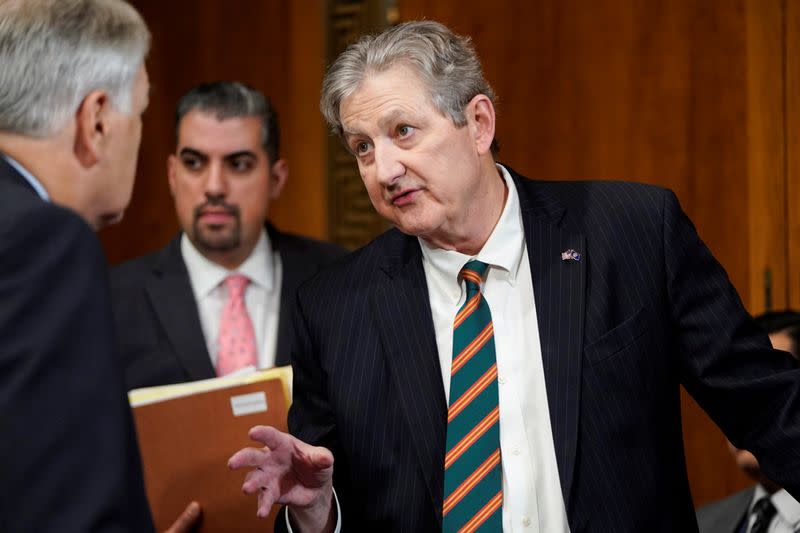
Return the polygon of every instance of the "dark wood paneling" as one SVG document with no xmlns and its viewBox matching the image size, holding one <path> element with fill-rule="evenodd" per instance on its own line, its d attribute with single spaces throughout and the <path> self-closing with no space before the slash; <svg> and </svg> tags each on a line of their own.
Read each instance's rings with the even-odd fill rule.
<svg viewBox="0 0 800 533">
<path fill-rule="evenodd" d="M 289 160 L 291 176 L 285 194 L 273 212 L 273 219 L 280 227 L 319 237 L 324 236 L 325 204 L 322 150 L 325 133 L 316 108 L 323 64 L 321 2 L 290 3 L 283 0 L 169 0 L 133 0 L 134 4 L 146 20 L 153 35 L 153 47 L 147 62 L 152 86 L 150 107 L 146 114 L 136 183 L 131 204 L 122 223 L 103 232 L 101 236 L 109 261 L 113 263 L 149 252 L 167 242 L 178 228 L 166 178 L 166 157 L 174 148 L 174 109 L 178 98 L 194 85 L 205 81 L 236 79 L 261 90 L 271 98 L 279 113 L 282 125 L 282 156 Z"/>
</svg>

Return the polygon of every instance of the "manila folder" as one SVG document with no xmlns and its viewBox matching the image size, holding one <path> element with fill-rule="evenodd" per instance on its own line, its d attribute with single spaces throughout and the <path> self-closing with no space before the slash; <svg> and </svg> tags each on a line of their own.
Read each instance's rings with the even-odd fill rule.
<svg viewBox="0 0 800 533">
<path fill-rule="evenodd" d="M 228 458 L 241 448 L 259 445 L 248 438 L 248 430 L 255 425 L 271 425 L 283 431 L 287 430 L 287 414 L 291 371 L 288 367 L 268 370 L 230 379 L 226 377 L 190 383 L 134 390 L 129 393 L 140 447 L 147 493 L 157 530 L 162 531 L 168 528 L 192 500 L 198 501 L 204 513 L 198 531 L 208 533 L 217 532 L 272 531 L 279 507 L 274 506 L 267 520 L 256 517 L 257 497 L 243 494 L 241 488 L 246 471 L 230 471 L 227 466 Z"/>
</svg>

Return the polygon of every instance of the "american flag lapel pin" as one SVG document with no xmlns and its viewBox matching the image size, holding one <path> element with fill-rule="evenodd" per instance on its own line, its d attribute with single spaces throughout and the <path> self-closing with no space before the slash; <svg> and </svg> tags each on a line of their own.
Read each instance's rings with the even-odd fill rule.
<svg viewBox="0 0 800 533">
<path fill-rule="evenodd" d="M 562 261 L 572 261 L 579 262 L 581 259 L 581 254 L 573 249 L 569 249 L 561 253 L 561 257 Z"/>
</svg>

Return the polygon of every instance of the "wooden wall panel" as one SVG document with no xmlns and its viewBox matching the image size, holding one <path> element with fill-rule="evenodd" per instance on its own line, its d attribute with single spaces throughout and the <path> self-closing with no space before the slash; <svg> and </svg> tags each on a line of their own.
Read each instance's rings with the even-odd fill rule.
<svg viewBox="0 0 800 533">
<path fill-rule="evenodd" d="M 167 185 L 166 157 L 174 148 L 173 115 L 177 99 L 194 85 L 206 81 L 236 79 L 261 90 L 271 98 L 279 113 L 282 129 L 281 155 L 290 161 L 290 181 L 271 218 L 282 228 L 319 237 L 324 237 L 325 201 L 322 151 L 325 132 L 316 105 L 322 74 L 322 1 L 291 3 L 281 0 L 170 0 L 132 0 L 151 28 L 153 47 L 147 62 L 152 86 L 150 107 L 145 116 L 137 179 L 131 204 L 122 223 L 103 232 L 101 236 L 109 261 L 115 263 L 156 249 L 172 238 L 178 227 Z"/>
<path fill-rule="evenodd" d="M 785 0 L 785 71 L 786 75 L 785 96 L 786 116 L 785 114 L 787 183 L 785 200 L 784 204 L 786 209 L 788 238 L 788 256 L 787 283 L 789 287 L 789 305 L 794 309 L 800 309 L 800 208 L 800 137 L 800 0 Z"/>
<path fill-rule="evenodd" d="M 399 0 L 400 20 L 423 18 L 439 20 L 459 32 L 472 36 L 490 82 L 498 93 L 498 135 L 501 145 L 500 158 L 528 177 L 554 179 L 620 179 L 652 183 L 671 188 L 753 312 L 764 310 L 763 274 L 767 265 L 773 270 L 773 307 L 785 304 L 786 238 L 780 198 L 783 184 L 782 61 L 782 1 L 737 0 L 646 2 L 631 0 L 510 0 L 494 2 L 490 9 L 477 0 L 450 3 L 427 0 Z M 723 435 L 685 393 L 682 398 L 688 471 L 695 501 L 699 504 L 722 496 L 749 483 L 729 458 Z"/>
</svg>

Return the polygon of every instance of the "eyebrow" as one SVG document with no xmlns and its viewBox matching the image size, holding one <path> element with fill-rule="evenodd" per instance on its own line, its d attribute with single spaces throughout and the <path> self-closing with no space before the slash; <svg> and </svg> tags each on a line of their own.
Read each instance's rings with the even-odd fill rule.
<svg viewBox="0 0 800 533">
<path fill-rule="evenodd" d="M 241 157 L 250 157 L 255 159 L 257 158 L 257 154 L 249 150 L 242 150 L 223 155 L 223 159 L 228 160 L 235 159 Z M 208 155 L 198 150 L 189 147 L 185 147 L 180 150 L 179 155 L 181 156 L 188 155 L 203 159 L 209 159 Z"/>
<path fill-rule="evenodd" d="M 401 116 L 407 116 L 408 114 L 407 110 L 398 109 L 394 109 L 378 120 L 378 127 L 382 130 L 386 129 L 388 125 L 394 122 L 398 122 Z M 348 140 L 350 137 L 363 135 L 363 133 L 357 131 L 349 130 L 343 127 L 342 130 L 343 136 Z M 409 120 L 413 122 L 420 122 L 417 118 L 412 116 Z"/>
</svg>

